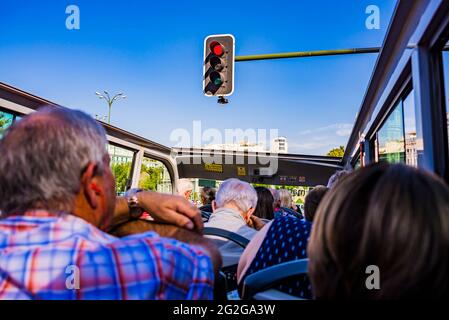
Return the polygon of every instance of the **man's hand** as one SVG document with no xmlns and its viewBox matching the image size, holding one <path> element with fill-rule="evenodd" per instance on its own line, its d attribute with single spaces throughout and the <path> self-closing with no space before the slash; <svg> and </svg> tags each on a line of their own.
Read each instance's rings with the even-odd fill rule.
<svg viewBox="0 0 449 320">
<path fill-rule="evenodd" d="M 203 228 L 203 223 L 201 218 L 201 214 L 198 208 L 197 208 L 183 197 L 153 192 L 144 192 L 146 191 L 137 193 L 139 203 L 143 210 L 149 213 L 156 222 L 169 224 L 188 229 L 189 230 L 196 230 L 201 231 Z"/>
<path fill-rule="evenodd" d="M 256 216 L 252 215 L 250 218 L 248 225 L 253 228 L 257 230 L 258 231 L 262 229 L 265 225 L 265 224 L 261 219 Z"/>
</svg>

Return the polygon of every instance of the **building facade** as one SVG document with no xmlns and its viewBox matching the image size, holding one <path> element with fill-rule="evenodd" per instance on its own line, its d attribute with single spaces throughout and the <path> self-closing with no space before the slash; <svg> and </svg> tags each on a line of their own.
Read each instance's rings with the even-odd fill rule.
<svg viewBox="0 0 449 320">
<path fill-rule="evenodd" d="M 271 146 L 271 152 L 274 153 L 287 154 L 288 152 L 288 142 L 286 137 L 281 137 L 273 139 Z"/>
</svg>

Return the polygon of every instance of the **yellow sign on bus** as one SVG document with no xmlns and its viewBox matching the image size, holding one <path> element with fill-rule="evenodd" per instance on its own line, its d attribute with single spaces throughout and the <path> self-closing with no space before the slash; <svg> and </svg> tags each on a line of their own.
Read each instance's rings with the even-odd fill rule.
<svg viewBox="0 0 449 320">
<path fill-rule="evenodd" d="M 223 165 L 219 164 L 205 164 L 205 170 L 209 172 L 212 172 L 223 173 Z"/>
<path fill-rule="evenodd" d="M 246 168 L 244 167 L 237 167 L 237 172 L 238 176 L 246 176 Z"/>
</svg>

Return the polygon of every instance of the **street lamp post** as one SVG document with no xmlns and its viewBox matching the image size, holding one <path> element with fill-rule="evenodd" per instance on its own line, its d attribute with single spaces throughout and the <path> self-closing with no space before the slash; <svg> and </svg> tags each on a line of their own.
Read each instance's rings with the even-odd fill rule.
<svg viewBox="0 0 449 320">
<path fill-rule="evenodd" d="M 108 124 L 110 124 L 111 112 L 112 105 L 114 102 L 115 101 L 121 98 L 122 99 L 126 99 L 126 96 L 122 93 L 116 94 L 112 99 L 110 96 L 108 92 L 104 90 L 104 94 L 102 94 L 98 92 L 94 93 L 101 99 L 105 99 L 108 105 L 109 110 L 108 111 Z"/>
</svg>

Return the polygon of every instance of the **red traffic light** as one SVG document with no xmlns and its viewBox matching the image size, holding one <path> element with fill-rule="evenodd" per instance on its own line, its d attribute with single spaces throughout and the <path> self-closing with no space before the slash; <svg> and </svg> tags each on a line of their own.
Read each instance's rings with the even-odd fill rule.
<svg viewBox="0 0 449 320">
<path fill-rule="evenodd" d="M 210 49 L 214 55 L 218 56 L 219 57 L 223 55 L 224 53 L 224 49 L 222 45 L 219 42 L 215 41 L 210 44 Z"/>
<path fill-rule="evenodd" d="M 233 36 L 229 34 L 222 34 L 220 35 L 211 35 L 206 37 L 204 41 L 203 79 L 203 91 L 206 96 L 210 97 L 214 96 L 221 97 L 232 95 L 234 88 L 234 66 L 235 58 L 234 54 L 235 48 L 235 40 Z M 222 100 L 225 101 L 224 97 Z"/>
</svg>

